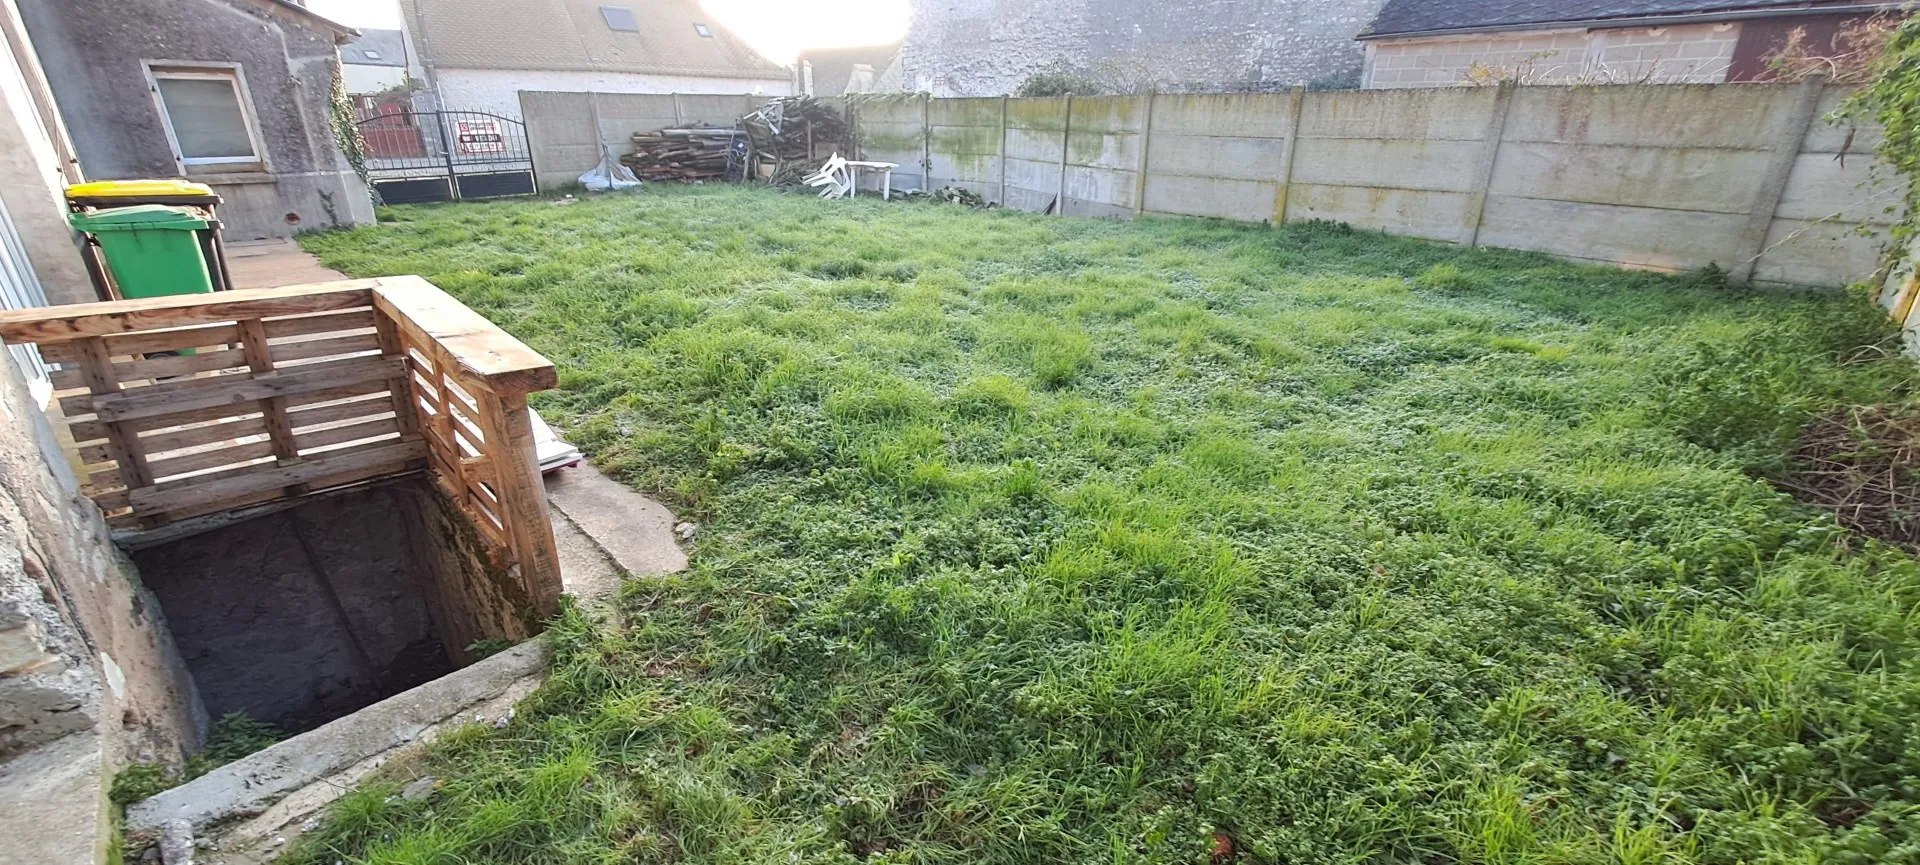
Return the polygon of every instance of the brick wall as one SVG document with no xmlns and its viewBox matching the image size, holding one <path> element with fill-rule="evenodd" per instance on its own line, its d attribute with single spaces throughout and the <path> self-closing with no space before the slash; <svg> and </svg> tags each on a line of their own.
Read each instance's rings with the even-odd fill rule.
<svg viewBox="0 0 1920 865">
<path fill-rule="evenodd" d="M 1477 77 L 1511 78 L 1530 84 L 1616 83 L 1724 83 L 1741 29 L 1739 23 L 1711 23 L 1650 28 L 1552 30 L 1379 41 L 1368 42 L 1364 86 L 1371 89 L 1452 86 Z"/>
</svg>

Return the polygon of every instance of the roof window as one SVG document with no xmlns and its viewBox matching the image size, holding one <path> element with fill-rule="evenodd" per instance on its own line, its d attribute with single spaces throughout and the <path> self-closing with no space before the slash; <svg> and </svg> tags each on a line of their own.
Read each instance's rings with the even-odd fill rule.
<svg viewBox="0 0 1920 865">
<path fill-rule="evenodd" d="M 600 11 L 607 25 L 611 30 L 627 32 L 639 32 L 639 27 L 631 9 L 627 6 L 601 5 Z"/>
<path fill-rule="evenodd" d="M 693 27 L 701 38 L 713 38 L 710 30 L 705 24 L 699 23 L 694 23 Z"/>
</svg>

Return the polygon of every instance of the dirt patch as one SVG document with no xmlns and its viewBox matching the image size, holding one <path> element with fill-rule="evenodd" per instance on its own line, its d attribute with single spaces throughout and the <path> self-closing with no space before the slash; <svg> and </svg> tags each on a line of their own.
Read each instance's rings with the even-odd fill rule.
<svg viewBox="0 0 1920 865">
<path fill-rule="evenodd" d="M 1795 453 L 1793 471 L 1775 483 L 1805 502 L 1831 511 L 1846 528 L 1920 555 L 1920 444 L 1920 408 L 1878 405 L 1849 407 L 1818 418 L 1802 430 Z"/>
</svg>

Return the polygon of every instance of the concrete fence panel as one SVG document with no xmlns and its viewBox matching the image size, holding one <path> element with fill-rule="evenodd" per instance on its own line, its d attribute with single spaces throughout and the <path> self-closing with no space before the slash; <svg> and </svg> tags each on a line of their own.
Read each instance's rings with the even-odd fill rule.
<svg viewBox="0 0 1920 865">
<path fill-rule="evenodd" d="M 599 163 L 601 142 L 594 116 L 592 93 L 520 91 L 519 96 L 531 157 L 542 190 L 550 190 L 577 182 L 578 176 Z"/>
<path fill-rule="evenodd" d="M 902 190 L 926 187 L 926 173 L 921 163 L 926 158 L 928 105 L 922 96 L 887 96 L 860 101 L 854 110 L 858 125 L 857 137 L 861 159 L 897 163 L 892 179 L 893 188 Z M 863 185 L 870 185 L 877 178 L 863 178 Z"/>
<path fill-rule="evenodd" d="M 1202 216 L 1251 221 L 1278 219 L 1290 166 L 1296 123 L 1297 94 L 1200 94 L 1156 96 L 1152 105 L 1143 211 L 1150 214 Z"/>
<path fill-rule="evenodd" d="M 930 162 L 928 188 L 955 186 L 971 190 L 996 203 L 1003 202 L 1001 153 L 1005 140 L 1002 114 L 1004 107 L 1001 97 L 961 98 L 932 100 L 928 105 L 928 133 L 927 154 Z"/>
<path fill-rule="evenodd" d="M 1006 160 L 1007 191 L 1006 206 L 1026 211 L 1041 212 L 1057 205 L 1062 192 L 1062 172 L 1066 157 L 1066 135 L 1070 97 L 1044 98 L 1034 97 L 1007 99 Z"/>
</svg>

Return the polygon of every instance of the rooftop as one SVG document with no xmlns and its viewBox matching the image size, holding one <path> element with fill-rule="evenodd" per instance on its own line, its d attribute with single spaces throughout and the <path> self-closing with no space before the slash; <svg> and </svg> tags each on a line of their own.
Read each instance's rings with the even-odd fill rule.
<svg viewBox="0 0 1920 865">
<path fill-rule="evenodd" d="M 615 72 L 785 80 L 788 70 L 763 57 L 705 13 L 695 0 L 647 0 L 643 2 L 601 3 L 596 0 L 404 0 L 423 37 L 421 48 L 441 68 Z"/>
<path fill-rule="evenodd" d="M 1389 0 L 1360 39 L 1448 32 L 1548 27 L 1555 25 L 1586 25 L 1595 22 L 1709 16 L 1730 18 L 1766 16 L 1801 11 L 1815 14 L 1823 10 L 1856 12 L 1899 7 L 1899 3 L 1864 3 L 1847 0 Z"/>
</svg>

